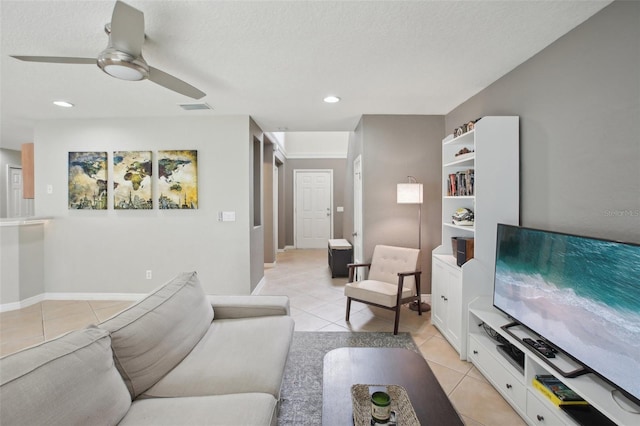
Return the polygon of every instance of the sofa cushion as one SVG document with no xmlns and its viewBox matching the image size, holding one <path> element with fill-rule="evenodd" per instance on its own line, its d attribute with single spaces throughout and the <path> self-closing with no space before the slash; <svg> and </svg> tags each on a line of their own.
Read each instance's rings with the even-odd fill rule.
<svg viewBox="0 0 640 426">
<path fill-rule="evenodd" d="M 277 425 L 277 402 L 272 395 L 261 393 L 246 393 L 240 394 L 179 398 L 144 399 L 134 401 L 130 410 L 118 426 L 142 425 L 157 426 L 202 425 L 222 426 L 237 425 Z"/>
<path fill-rule="evenodd" d="M 72 332 L 55 339 L 10 355 L 0 359 L 0 425 L 110 425 L 117 424 L 124 416 L 131 404 L 130 396 L 114 364 L 108 332 L 94 327 Z"/>
<path fill-rule="evenodd" d="M 182 273 L 137 303 L 99 326 L 111 333 L 112 345 L 116 366 L 120 372 L 132 397 L 136 397 L 154 384 L 184 359 L 207 331 L 213 318 L 213 310 L 205 295 L 195 272 Z"/>
<path fill-rule="evenodd" d="M 259 318 L 214 320 L 209 330 L 184 361 L 144 393 L 141 397 L 175 397 L 215 395 L 230 393 L 259 392 L 269 393 L 278 399 L 284 370 L 293 333 L 294 323 L 290 316 L 272 316 Z"/>
</svg>

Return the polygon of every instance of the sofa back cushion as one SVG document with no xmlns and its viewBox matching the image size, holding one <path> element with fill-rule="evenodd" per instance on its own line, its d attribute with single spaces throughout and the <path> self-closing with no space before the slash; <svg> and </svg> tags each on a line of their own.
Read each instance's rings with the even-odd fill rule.
<svg viewBox="0 0 640 426">
<path fill-rule="evenodd" d="M 116 365 L 132 397 L 136 397 L 153 385 L 185 358 L 202 337 L 210 326 L 213 318 L 213 309 L 206 297 L 195 272 L 189 272 L 180 274 L 136 304 L 110 319 L 100 324 L 99 327 L 109 331 Z"/>
<path fill-rule="evenodd" d="M 115 425 L 125 416 L 131 404 L 131 398 L 114 364 L 108 332 L 94 327 L 69 333 L 60 337 L 10 355 L 0 359 L 0 425 Z"/>
</svg>

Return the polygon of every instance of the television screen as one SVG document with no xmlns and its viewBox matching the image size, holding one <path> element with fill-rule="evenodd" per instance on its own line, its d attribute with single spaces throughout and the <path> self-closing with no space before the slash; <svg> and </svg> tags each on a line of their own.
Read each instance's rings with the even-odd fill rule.
<svg viewBox="0 0 640 426">
<path fill-rule="evenodd" d="M 637 403 L 640 403 L 640 245 L 616 242 L 499 224 L 497 234 L 494 292 L 494 306 L 534 332 L 612 384 Z"/>
</svg>

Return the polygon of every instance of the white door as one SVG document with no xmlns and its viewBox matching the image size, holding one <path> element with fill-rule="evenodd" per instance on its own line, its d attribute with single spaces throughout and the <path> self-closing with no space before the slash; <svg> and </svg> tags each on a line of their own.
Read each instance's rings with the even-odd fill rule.
<svg viewBox="0 0 640 426">
<path fill-rule="evenodd" d="M 361 156 L 358 156 L 354 161 L 354 174 L 353 178 L 354 186 L 354 205 L 353 209 L 354 213 L 354 223 L 352 237 L 352 242 L 354 249 L 354 263 L 363 263 L 363 247 L 362 214 L 362 181 L 361 160 Z M 362 268 L 357 268 L 358 272 Z"/>
<path fill-rule="evenodd" d="M 332 170 L 294 170 L 295 193 L 294 191 L 295 227 L 294 231 L 297 248 L 326 248 L 332 233 Z"/>
<path fill-rule="evenodd" d="M 33 200 L 28 200 L 23 198 L 23 182 L 22 167 L 9 166 L 9 179 L 8 186 L 9 184 L 7 210 L 7 217 L 16 217 L 33 216 Z"/>
</svg>

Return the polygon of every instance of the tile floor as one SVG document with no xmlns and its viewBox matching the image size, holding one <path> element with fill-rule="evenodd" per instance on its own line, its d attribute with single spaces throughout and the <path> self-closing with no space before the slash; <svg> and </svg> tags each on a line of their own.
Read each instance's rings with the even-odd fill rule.
<svg viewBox="0 0 640 426">
<path fill-rule="evenodd" d="M 332 278 L 327 264 L 326 250 L 288 250 L 278 254 L 275 266 L 266 269 L 264 282 L 259 294 L 276 294 L 289 296 L 292 314 L 298 331 L 393 331 L 393 312 L 353 302 L 349 324 L 344 319 L 346 301 L 342 291 L 346 278 Z M 467 425 L 502 426 L 526 425 L 497 392 L 470 363 L 460 360 L 458 355 L 430 322 L 430 313 L 419 316 L 406 308 L 401 315 L 400 330 L 411 333 L 422 354 L 429 364 L 440 383 Z M 0 357 L 57 336 L 63 333 L 102 321 L 126 308 L 132 302 L 114 301 L 45 301 L 23 309 L 0 313 Z"/>
</svg>

